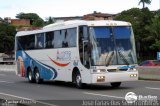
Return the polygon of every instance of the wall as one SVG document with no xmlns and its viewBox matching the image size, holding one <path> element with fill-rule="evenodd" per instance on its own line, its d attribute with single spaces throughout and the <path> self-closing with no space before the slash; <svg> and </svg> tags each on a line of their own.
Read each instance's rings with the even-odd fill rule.
<svg viewBox="0 0 160 106">
<path fill-rule="evenodd" d="M 12 25 L 30 25 L 30 20 L 22 19 L 12 19 L 11 22 Z"/>
<path fill-rule="evenodd" d="M 156 80 L 160 80 L 160 67 L 152 67 L 148 66 L 144 67 L 145 66 L 141 67 L 138 67 L 139 74 L 139 78 L 142 79 Z"/>
</svg>

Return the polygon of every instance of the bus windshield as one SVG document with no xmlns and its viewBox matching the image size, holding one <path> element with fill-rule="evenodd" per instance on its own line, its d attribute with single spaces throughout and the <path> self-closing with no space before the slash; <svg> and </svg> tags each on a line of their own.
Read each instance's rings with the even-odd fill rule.
<svg viewBox="0 0 160 106">
<path fill-rule="evenodd" d="M 106 27 L 90 27 L 90 35 L 91 33 L 90 39 L 92 47 L 91 48 L 91 65 L 128 65 L 135 64 L 137 63 L 136 56 L 134 40 L 134 36 L 132 30 L 133 29 L 129 26 L 120 26 L 108 27 L 104 26 Z"/>
</svg>

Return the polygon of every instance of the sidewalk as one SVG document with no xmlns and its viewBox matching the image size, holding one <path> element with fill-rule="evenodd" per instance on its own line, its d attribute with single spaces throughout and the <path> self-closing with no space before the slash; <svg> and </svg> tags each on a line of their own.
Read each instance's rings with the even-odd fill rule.
<svg viewBox="0 0 160 106">
<path fill-rule="evenodd" d="M 16 66 L 14 65 L 0 65 L 0 71 L 8 72 L 9 71 L 16 71 Z"/>
</svg>

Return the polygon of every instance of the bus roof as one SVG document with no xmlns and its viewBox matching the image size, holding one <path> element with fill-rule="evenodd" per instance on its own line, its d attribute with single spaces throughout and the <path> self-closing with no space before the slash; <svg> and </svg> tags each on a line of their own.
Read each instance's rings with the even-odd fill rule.
<svg viewBox="0 0 160 106">
<path fill-rule="evenodd" d="M 71 28 L 83 25 L 90 26 L 130 26 L 132 25 L 128 22 L 122 21 L 106 20 L 96 20 L 92 21 L 82 20 L 73 20 L 69 21 L 60 22 L 52 24 L 46 26 L 41 29 L 29 31 L 23 31 L 17 32 L 16 36 L 30 35 L 33 34 L 46 32 L 56 30 L 62 29 Z"/>
</svg>

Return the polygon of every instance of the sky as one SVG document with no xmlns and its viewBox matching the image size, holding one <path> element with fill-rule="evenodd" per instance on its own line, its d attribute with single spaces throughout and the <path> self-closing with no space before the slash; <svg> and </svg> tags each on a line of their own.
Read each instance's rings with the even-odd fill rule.
<svg viewBox="0 0 160 106">
<path fill-rule="evenodd" d="M 78 16 L 82 16 L 86 14 L 93 13 L 93 11 L 97 11 L 98 12 L 114 14 L 119 13 L 125 10 L 127 10 L 134 7 L 137 8 L 142 8 L 142 4 L 138 5 L 139 1 L 140 0 L 0 0 L 0 16 L 1 18 L 8 17 L 15 18 L 15 17 L 17 14 L 22 12 L 27 13 L 37 13 L 41 18 L 45 19 L 50 16 L 53 17 L 59 17 Z M 151 10 L 158 10 L 160 7 L 160 0 L 152 0 L 151 5 L 145 5 Z"/>
</svg>

